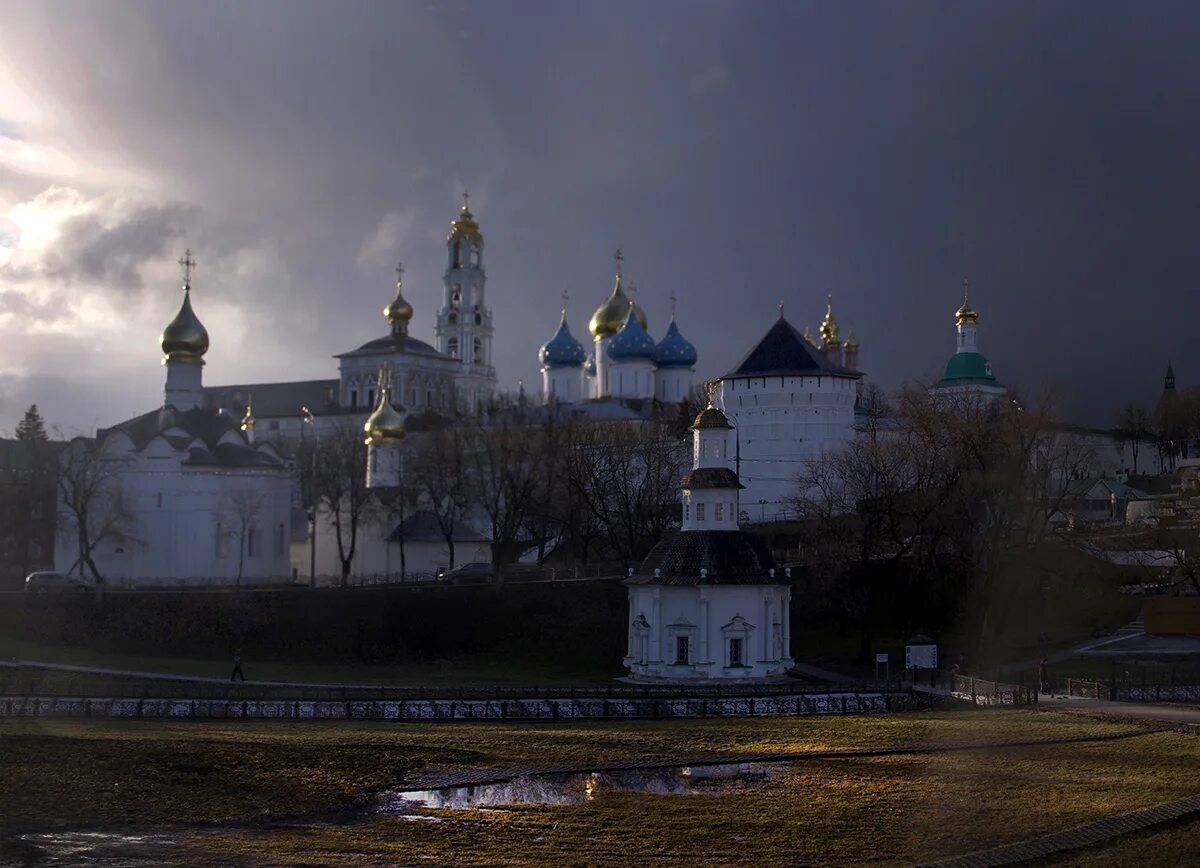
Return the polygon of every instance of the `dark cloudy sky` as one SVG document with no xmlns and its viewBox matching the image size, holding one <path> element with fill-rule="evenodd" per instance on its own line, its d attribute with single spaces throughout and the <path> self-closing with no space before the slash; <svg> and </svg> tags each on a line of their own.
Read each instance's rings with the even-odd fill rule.
<svg viewBox="0 0 1200 868">
<path fill-rule="evenodd" d="M 209 384 L 335 376 L 333 355 L 383 333 L 395 259 L 404 259 L 416 335 L 431 340 L 448 224 L 465 186 L 483 228 L 501 386 L 536 380 L 536 349 L 555 329 L 561 292 L 568 291 L 575 335 L 612 286 L 612 248 L 620 245 L 656 337 L 665 329 L 671 292 L 678 296 L 680 329 L 699 346 L 701 376 L 721 374 L 771 325 L 781 298 L 793 323 L 817 325 L 829 292 L 843 331 L 856 330 L 867 375 L 888 388 L 934 376 L 954 347 L 952 315 L 967 275 L 981 318 L 981 343 L 1001 379 L 1031 392 L 1052 387 L 1076 421 L 1104 424 L 1129 400 L 1153 405 L 1169 357 L 1184 384 L 1200 383 L 1200 242 L 1200 7 L 1193 3 L 676 2 L 63 2 L 0 0 L 0 430 L 33 401 L 67 434 L 124 419 L 162 400 L 157 334 L 179 305 L 177 259 L 186 244 L 199 260 L 194 305 L 213 337 L 204 378 Z"/>
</svg>

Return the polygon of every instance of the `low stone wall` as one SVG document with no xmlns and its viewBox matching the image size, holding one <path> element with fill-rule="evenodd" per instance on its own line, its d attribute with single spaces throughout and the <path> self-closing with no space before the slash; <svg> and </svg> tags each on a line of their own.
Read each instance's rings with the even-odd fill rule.
<svg viewBox="0 0 1200 868">
<path fill-rule="evenodd" d="M 73 698 L 69 697 L 17 697 L 0 699 L 0 717 L 42 717 L 155 719 L 417 720 L 422 721 L 479 720 L 557 720 L 646 719 L 899 712 L 916 709 L 918 700 L 910 693 L 869 693 L 849 692 L 765 697 L 733 697 L 682 699 L 567 699 L 459 700 L 433 699 L 350 701 L 315 701 Z"/>
<path fill-rule="evenodd" d="M 1200 701 L 1200 685 L 1194 684 L 1185 685 L 1155 684 L 1145 685 L 1123 684 L 1118 683 L 1115 687 L 1113 699 L 1120 701 L 1135 702 L 1158 702 L 1195 703 Z"/>
</svg>

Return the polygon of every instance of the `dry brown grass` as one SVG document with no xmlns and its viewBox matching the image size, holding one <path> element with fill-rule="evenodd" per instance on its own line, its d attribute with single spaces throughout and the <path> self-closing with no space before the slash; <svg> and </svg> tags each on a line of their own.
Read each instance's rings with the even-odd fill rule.
<svg viewBox="0 0 1200 868">
<path fill-rule="evenodd" d="M 933 755 L 807 761 L 790 766 L 776 778 L 701 795 L 608 794 L 589 804 L 553 807 L 522 806 L 505 813 L 438 812 L 444 823 L 408 821 L 392 817 L 316 819 L 313 814 L 286 825 L 263 820 L 343 807 L 365 791 L 395 784 L 411 773 L 442 769 L 597 763 L 638 758 L 677 758 L 969 741 L 988 742 L 1126 731 L 1123 725 L 1047 713 L 942 711 L 908 715 L 571 725 L 336 723 L 152 723 L 6 721 L 0 724 L 0 814 L 11 832 L 36 828 L 106 826 L 150 831 L 177 823 L 257 821 L 232 827 L 183 831 L 182 850 L 197 861 L 269 864 L 483 864 L 671 862 L 900 863 L 964 852 L 1058 830 L 1111 814 L 1191 794 L 1200 788 L 1200 755 L 1195 738 L 1167 732 L 1118 741 Z"/>
</svg>

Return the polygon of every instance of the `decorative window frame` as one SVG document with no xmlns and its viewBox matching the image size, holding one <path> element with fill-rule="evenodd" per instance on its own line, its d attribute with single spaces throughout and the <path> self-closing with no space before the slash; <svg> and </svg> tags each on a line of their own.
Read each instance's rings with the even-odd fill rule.
<svg viewBox="0 0 1200 868">
<path fill-rule="evenodd" d="M 721 628 L 723 645 L 724 669 L 746 669 L 751 668 L 746 661 L 750 646 L 750 638 L 756 627 L 739 614 L 735 614 L 732 620 Z M 733 639 L 741 639 L 741 663 L 735 664 L 731 663 L 731 643 Z"/>
</svg>

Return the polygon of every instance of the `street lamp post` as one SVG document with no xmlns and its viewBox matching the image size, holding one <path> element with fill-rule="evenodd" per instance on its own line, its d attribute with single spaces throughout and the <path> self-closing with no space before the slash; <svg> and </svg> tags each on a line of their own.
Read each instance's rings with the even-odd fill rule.
<svg viewBox="0 0 1200 868">
<path fill-rule="evenodd" d="M 318 450 L 314 448 L 311 455 L 311 469 L 309 497 L 310 547 L 310 587 L 315 588 L 316 584 L 315 573 L 315 556 L 317 504 L 314 490 L 318 455 Z M 320 435 L 312 413 L 307 406 L 301 406 L 302 422 L 311 426 L 318 446 L 320 442 Z"/>
</svg>

